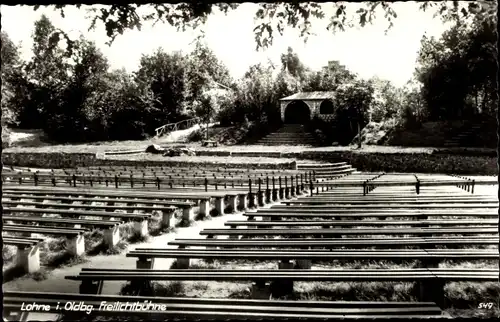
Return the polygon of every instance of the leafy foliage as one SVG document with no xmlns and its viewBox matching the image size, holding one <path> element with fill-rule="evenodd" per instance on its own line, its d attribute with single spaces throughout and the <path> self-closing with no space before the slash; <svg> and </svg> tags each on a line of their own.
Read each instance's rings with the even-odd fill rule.
<svg viewBox="0 0 500 322">
<path fill-rule="evenodd" d="M 496 42 L 494 6 L 483 1 L 465 3 L 455 2 L 421 3 L 421 10 L 435 10 L 442 20 L 455 21 L 455 26 L 439 39 L 423 38 L 415 77 L 419 86 L 398 88 L 380 79 L 362 80 L 338 62 L 332 61 L 320 71 L 311 71 L 291 48 L 281 55 L 281 68 L 268 64 L 252 65 L 241 79 L 233 80 L 226 67 L 207 46 L 202 37 L 196 40 L 191 53 L 167 53 L 161 48 L 142 57 L 137 71 L 131 74 L 123 70 L 109 71 L 108 61 L 92 42 L 83 38 L 72 40 L 43 16 L 35 24 L 33 35 L 33 58 L 26 63 L 20 59 L 15 45 L 2 32 L 2 122 L 18 123 L 23 127 L 45 129 L 52 139 L 61 142 L 138 139 L 153 135 L 155 127 L 199 115 L 207 122 L 217 120 L 227 124 L 238 121 L 262 135 L 280 125 L 281 118 L 278 99 L 300 91 L 335 91 L 335 111 L 331 119 L 313 121 L 313 128 L 320 130 L 319 136 L 343 138 L 346 145 L 369 120 L 400 119 L 403 126 L 416 126 L 424 120 L 461 117 L 472 111 L 493 115 L 496 110 Z M 381 11 L 390 26 L 396 13 L 390 3 L 370 2 L 347 6 L 341 2 L 325 5 L 293 1 L 288 3 L 261 3 L 256 14 L 256 41 L 259 48 L 272 45 L 273 31 L 282 33 L 285 28 L 298 28 L 305 40 L 315 19 L 329 19 L 329 29 L 334 32 L 358 25 L 370 24 Z M 93 7 L 90 12 L 94 18 L 92 25 L 103 21 L 110 41 L 128 29 L 139 28 L 144 21 L 163 21 L 180 29 L 195 28 L 204 23 L 213 9 L 227 12 L 239 5 L 188 2 L 179 4 L 160 4 L 148 5 L 134 4 Z M 325 13 L 328 5 L 336 10 L 329 18 Z M 63 15 L 65 5 L 56 5 Z"/>
<path fill-rule="evenodd" d="M 15 94 L 16 87 L 14 86 L 20 62 L 19 54 L 17 46 L 14 44 L 6 33 L 2 31 L 1 34 L 1 78 L 2 84 L 1 88 L 2 122 L 2 127 L 8 124 L 16 123 L 16 110 L 9 106 L 8 102 Z"/>
<path fill-rule="evenodd" d="M 494 116 L 496 109 L 496 93 L 497 55 L 496 48 L 497 36 L 495 31 L 496 27 L 496 17 L 483 17 L 479 15 L 474 17 L 471 24 L 457 23 L 439 39 L 423 37 L 418 61 L 419 65 L 416 71 L 416 76 L 422 84 L 422 94 L 428 108 L 429 118 L 433 120 L 453 119 L 472 116 L 476 114 L 483 113 Z"/>
<path fill-rule="evenodd" d="M 271 46 L 276 32 L 282 35 L 285 28 L 298 29 L 305 42 L 311 34 L 311 26 L 317 19 L 328 19 L 327 29 L 335 33 L 357 26 L 363 27 L 374 22 L 380 14 L 388 23 L 386 31 L 392 28 L 397 14 L 392 3 L 383 1 L 355 3 L 347 5 L 343 2 L 336 2 L 325 4 L 310 2 L 291 1 L 287 2 L 259 3 L 259 7 L 255 13 L 256 24 L 254 31 L 257 49 Z M 136 29 L 140 30 L 144 22 L 165 23 L 175 27 L 179 30 L 195 29 L 205 23 L 209 15 L 217 10 L 223 13 L 236 9 L 239 5 L 235 3 L 230 4 L 191 0 L 182 3 L 162 4 L 136 4 L 114 5 L 88 9 L 91 20 L 90 29 L 94 28 L 98 22 L 103 24 L 110 43 L 119 35 L 123 34 L 127 29 Z M 444 21 L 457 21 L 474 16 L 481 20 L 496 13 L 496 3 L 489 1 L 481 0 L 479 1 L 427 1 L 419 4 L 419 9 L 423 11 L 431 10 Z M 62 32 L 58 31 L 58 35 L 66 37 L 70 55 L 72 41 Z M 65 5 L 56 5 L 55 8 L 59 10 L 63 18 Z M 39 9 L 39 4 L 34 9 Z"/>
</svg>

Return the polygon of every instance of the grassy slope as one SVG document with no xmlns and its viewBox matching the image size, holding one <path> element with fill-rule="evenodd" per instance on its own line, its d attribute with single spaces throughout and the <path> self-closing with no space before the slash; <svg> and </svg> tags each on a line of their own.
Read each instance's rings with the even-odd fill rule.
<svg viewBox="0 0 500 322">
<path fill-rule="evenodd" d="M 469 128 L 471 122 L 465 121 L 429 122 L 424 123 L 419 127 L 411 129 L 404 129 L 396 128 L 394 121 L 391 120 L 378 123 L 370 122 L 362 131 L 363 144 L 379 144 L 393 146 L 418 147 L 423 146 L 444 147 L 446 141 Z M 496 144 L 496 124 L 490 122 L 483 126 L 480 131 L 476 133 L 477 139 L 475 143 L 477 147 L 488 147 L 495 148 Z M 352 141 L 357 143 L 357 137 Z"/>
</svg>

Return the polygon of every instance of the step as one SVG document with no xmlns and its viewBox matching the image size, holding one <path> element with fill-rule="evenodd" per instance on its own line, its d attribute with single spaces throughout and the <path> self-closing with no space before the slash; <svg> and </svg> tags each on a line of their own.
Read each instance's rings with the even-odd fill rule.
<svg viewBox="0 0 500 322">
<path fill-rule="evenodd" d="M 342 166 L 347 165 L 347 162 L 340 162 L 336 163 L 332 163 L 314 164 L 298 163 L 297 165 L 298 169 L 306 169 L 310 167 L 313 168 L 322 168 L 336 166 Z"/>
<path fill-rule="evenodd" d="M 309 144 L 295 143 L 261 143 L 262 145 L 271 146 L 289 145 L 290 146 L 314 146 L 313 144 Z"/>
<path fill-rule="evenodd" d="M 334 171 L 337 171 L 351 168 L 351 165 L 347 164 L 343 164 L 345 165 L 332 166 L 324 167 L 300 167 L 300 169 L 309 170 L 313 170 L 317 172 L 318 173 Z"/>
<path fill-rule="evenodd" d="M 258 142 L 265 143 L 316 143 L 316 140 L 261 140 Z"/>
</svg>

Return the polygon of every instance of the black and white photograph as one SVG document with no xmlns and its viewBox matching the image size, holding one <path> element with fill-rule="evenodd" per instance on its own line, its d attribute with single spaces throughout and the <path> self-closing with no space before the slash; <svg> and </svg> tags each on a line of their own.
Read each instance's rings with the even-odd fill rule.
<svg viewBox="0 0 500 322">
<path fill-rule="evenodd" d="M 39 3 L 6 2 L 1 5 L 2 273 L 3 321 L 186 321 L 405 320 L 500 319 L 498 68 L 498 1 L 378 1 L 286 2 L 140 1 Z"/>
</svg>

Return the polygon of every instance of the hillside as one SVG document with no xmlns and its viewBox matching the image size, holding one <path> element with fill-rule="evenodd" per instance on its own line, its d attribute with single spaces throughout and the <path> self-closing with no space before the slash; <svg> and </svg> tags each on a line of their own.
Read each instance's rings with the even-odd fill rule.
<svg viewBox="0 0 500 322">
<path fill-rule="evenodd" d="M 402 146 L 409 147 L 448 147 L 451 142 L 457 142 L 457 146 L 484 148 L 495 148 L 497 145 L 497 128 L 496 121 L 491 120 L 481 121 L 472 121 L 466 120 L 435 122 L 426 122 L 415 128 L 406 128 L 398 127 L 394 121 L 390 120 L 385 122 L 378 123 L 374 122 L 369 123 L 361 132 L 363 144 L 370 145 Z M 358 135 L 352 141 L 351 145 L 357 144 L 358 140 Z"/>
<path fill-rule="evenodd" d="M 50 144 L 43 130 L 37 129 L 15 129 L 4 127 L 2 127 L 2 148 L 13 147 L 33 147 L 46 146 L 50 145 Z"/>
</svg>

